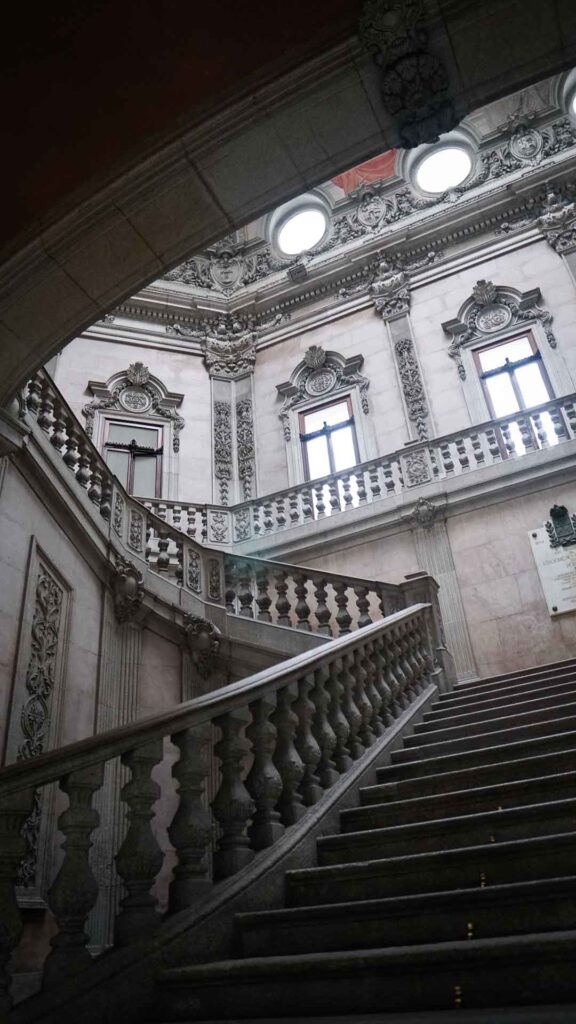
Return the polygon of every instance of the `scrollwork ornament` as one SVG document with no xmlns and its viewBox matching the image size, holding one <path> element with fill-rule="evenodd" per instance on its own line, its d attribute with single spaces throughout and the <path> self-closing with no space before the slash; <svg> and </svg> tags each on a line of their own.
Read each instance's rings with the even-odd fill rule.
<svg viewBox="0 0 576 1024">
<path fill-rule="evenodd" d="M 221 640 L 220 632 L 213 623 L 206 619 L 188 613 L 184 618 L 183 626 L 187 645 L 190 653 L 191 659 L 201 677 L 208 678 L 213 671 Z"/>
<path fill-rule="evenodd" d="M 142 604 L 144 596 L 143 578 L 142 574 L 133 563 L 117 554 L 114 568 L 111 577 L 115 615 L 118 622 L 122 624 L 132 621 L 138 612 Z"/>
</svg>

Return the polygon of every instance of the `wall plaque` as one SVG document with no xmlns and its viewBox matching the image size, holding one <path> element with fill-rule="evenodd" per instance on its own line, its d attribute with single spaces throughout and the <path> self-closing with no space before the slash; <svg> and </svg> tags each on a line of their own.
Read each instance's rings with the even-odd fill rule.
<svg viewBox="0 0 576 1024">
<path fill-rule="evenodd" d="M 529 532 L 530 541 L 542 587 L 550 615 L 554 616 L 576 610 L 576 546 L 551 546 L 550 531 L 545 527 Z"/>
</svg>

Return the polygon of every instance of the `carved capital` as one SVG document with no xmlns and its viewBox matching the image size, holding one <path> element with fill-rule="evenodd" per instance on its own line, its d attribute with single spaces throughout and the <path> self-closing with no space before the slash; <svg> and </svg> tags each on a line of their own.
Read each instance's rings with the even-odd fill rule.
<svg viewBox="0 0 576 1024">
<path fill-rule="evenodd" d="M 122 624 L 133 620 L 140 608 L 144 597 L 143 576 L 134 564 L 121 556 L 117 554 L 115 566 L 112 572 L 112 586 L 114 598 L 114 608 L 117 621 Z"/>
</svg>

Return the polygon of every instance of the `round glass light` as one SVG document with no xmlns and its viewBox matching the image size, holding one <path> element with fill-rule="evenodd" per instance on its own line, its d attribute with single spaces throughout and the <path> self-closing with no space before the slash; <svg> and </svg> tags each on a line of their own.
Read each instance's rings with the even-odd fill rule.
<svg viewBox="0 0 576 1024">
<path fill-rule="evenodd" d="M 321 239 L 325 232 L 327 223 L 325 214 L 321 210 L 313 208 L 299 210 L 286 219 L 278 232 L 277 243 L 281 251 L 287 255 L 297 255 L 314 247 Z"/>
<path fill-rule="evenodd" d="M 468 176 L 472 168 L 472 161 L 465 149 L 454 146 L 446 146 L 433 152 L 422 160 L 417 169 L 416 180 L 421 189 L 427 192 L 437 194 L 442 193 L 461 184 Z"/>
<path fill-rule="evenodd" d="M 572 115 L 572 116 L 576 117 L 576 92 L 575 92 L 571 99 L 569 107 L 569 111 Z"/>
</svg>

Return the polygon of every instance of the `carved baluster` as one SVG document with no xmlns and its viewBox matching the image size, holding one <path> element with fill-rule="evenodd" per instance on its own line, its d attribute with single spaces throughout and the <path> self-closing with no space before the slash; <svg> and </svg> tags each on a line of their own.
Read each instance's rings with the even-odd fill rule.
<svg viewBox="0 0 576 1024">
<path fill-rule="evenodd" d="M 450 447 L 448 443 L 444 443 L 440 445 L 440 453 L 442 460 L 443 468 L 446 475 L 451 475 L 454 471 L 454 464 L 451 453 Z"/>
<path fill-rule="evenodd" d="M 314 688 L 309 695 L 316 709 L 312 725 L 312 732 L 320 750 L 320 757 L 317 768 L 316 774 L 323 788 L 327 789 L 337 781 L 339 776 L 333 758 L 337 740 L 336 735 L 329 720 L 328 711 L 332 697 L 329 685 L 331 671 L 328 666 L 322 665 L 314 673 Z"/>
<path fill-rule="evenodd" d="M 334 762 L 339 773 L 346 773 L 353 763 L 347 744 L 350 731 L 350 726 L 343 709 L 345 689 L 341 681 L 344 670 L 342 659 L 338 658 L 330 665 L 327 686 L 331 696 L 331 700 L 328 719 L 336 738 L 334 753 Z"/>
<path fill-rule="evenodd" d="M 550 444 L 547 431 L 542 421 L 541 415 L 536 411 L 532 416 L 538 440 L 539 447 L 543 449 L 548 448 Z"/>
<path fill-rule="evenodd" d="M 555 435 L 560 443 L 569 439 L 569 435 L 563 418 L 561 408 L 557 406 L 549 410 Z"/>
<path fill-rule="evenodd" d="M 302 491 L 302 514 L 304 523 L 314 520 L 314 511 L 312 497 L 312 492 L 310 488 L 304 488 Z"/>
<path fill-rule="evenodd" d="M 156 514 L 162 521 L 167 522 L 167 505 L 163 502 L 159 502 L 157 505 Z"/>
<path fill-rule="evenodd" d="M 384 645 L 381 637 L 377 637 L 373 642 L 373 656 L 376 670 L 374 680 L 375 685 L 381 697 L 382 701 L 380 709 L 380 717 L 385 727 L 391 724 L 394 716 L 393 711 L 393 695 L 391 691 L 384 652 Z"/>
<path fill-rule="evenodd" d="M 392 659 L 392 670 L 396 679 L 398 684 L 397 701 L 399 708 L 403 709 L 407 707 L 409 702 L 406 695 L 408 687 L 408 680 L 402 666 L 402 652 L 397 639 L 396 630 L 391 630 L 388 636 L 389 646 Z"/>
<path fill-rule="evenodd" d="M 60 868 L 48 892 L 47 901 L 58 926 L 58 932 L 51 940 L 52 949 L 44 964 L 43 985 L 48 986 L 65 977 L 69 977 L 91 964 L 92 959 L 86 947 L 88 937 L 84 930 L 86 920 L 97 899 L 98 885 L 90 867 L 89 852 L 92 845 L 91 835 L 99 823 L 99 815 L 92 805 L 93 796 L 103 785 L 104 765 L 100 764 L 70 773 L 60 781 L 60 789 L 69 797 L 69 807 L 59 816 L 58 825 L 65 838 L 62 846 L 64 858 Z"/>
<path fill-rule="evenodd" d="M 313 582 L 316 601 L 315 615 L 318 622 L 317 632 L 322 635 L 332 636 L 332 631 L 330 623 L 332 614 L 326 603 L 328 594 L 326 590 L 327 582 L 325 578 L 319 577 L 314 577 Z"/>
<path fill-rule="evenodd" d="M 181 505 L 174 505 L 172 508 L 172 523 L 175 528 L 180 531 L 182 530 L 182 514 L 183 510 Z"/>
<path fill-rule="evenodd" d="M 37 416 L 41 405 L 41 399 L 42 385 L 39 377 L 35 377 L 28 382 L 28 391 L 26 401 L 27 409 L 33 416 Z"/>
<path fill-rule="evenodd" d="M 288 586 L 287 582 L 288 576 L 284 570 L 280 570 L 275 577 L 277 598 L 275 606 L 277 613 L 277 625 L 292 626 L 290 615 L 291 606 L 287 596 Z"/>
<path fill-rule="evenodd" d="M 281 795 L 283 786 L 281 776 L 273 760 L 276 747 L 277 731 L 270 717 L 276 706 L 276 696 L 272 695 L 249 704 L 252 717 L 252 721 L 245 731 L 252 744 L 253 762 L 246 784 L 247 788 L 257 808 L 249 832 L 252 848 L 258 850 L 271 846 L 284 833 L 284 826 L 280 820 L 280 813 L 275 808 Z"/>
<path fill-rule="evenodd" d="M 566 402 L 564 405 L 564 410 L 567 417 L 570 430 L 570 434 L 572 437 L 576 437 L 576 408 L 573 402 Z"/>
<path fill-rule="evenodd" d="M 262 530 L 261 517 L 261 504 L 256 502 L 253 506 L 253 528 L 254 534 L 257 538 L 261 534 Z"/>
<path fill-rule="evenodd" d="M 295 592 L 297 599 L 295 610 L 297 618 L 296 628 L 300 630 L 311 631 L 311 626 L 308 620 L 311 614 L 311 610 L 307 602 L 308 592 L 306 584 L 307 582 L 307 576 L 299 572 L 294 572 Z"/>
<path fill-rule="evenodd" d="M 82 488 L 87 489 L 89 485 L 91 474 L 91 451 L 87 444 L 81 444 L 80 447 L 79 461 L 75 476 L 78 483 Z"/>
<path fill-rule="evenodd" d="M 460 437 L 455 441 L 458 457 L 458 459 L 462 472 L 469 470 L 470 466 L 464 438 Z"/>
<path fill-rule="evenodd" d="M 107 521 L 109 521 L 111 516 L 111 509 L 113 486 L 111 477 L 107 473 L 103 476 L 102 487 L 102 498 L 100 504 L 100 515 Z"/>
<path fill-rule="evenodd" d="M 379 474 L 378 465 L 372 464 L 368 469 L 370 483 L 371 499 L 373 501 L 377 500 L 381 495 L 381 489 L 379 479 Z"/>
<path fill-rule="evenodd" d="M 350 615 L 347 610 L 348 600 L 347 592 L 348 584 L 344 581 L 333 585 L 335 593 L 335 601 L 338 607 L 338 611 L 335 618 L 339 628 L 339 636 L 351 633 L 350 627 L 352 620 Z"/>
<path fill-rule="evenodd" d="M 344 509 L 345 511 L 351 507 L 353 503 L 353 497 L 351 491 L 351 485 L 350 474 L 346 474 L 342 477 L 343 493 L 343 497 Z"/>
<path fill-rule="evenodd" d="M 316 770 L 321 758 L 321 750 L 312 732 L 311 725 L 315 712 L 315 707 L 309 696 L 314 684 L 314 673 L 309 673 L 300 679 L 298 685 L 298 698 L 294 704 L 293 708 L 298 720 L 295 743 L 296 748 L 304 765 L 304 773 L 300 788 L 306 807 L 316 803 L 322 794 L 322 790 Z"/>
<path fill-rule="evenodd" d="M 324 491 L 324 483 L 320 483 L 314 486 L 316 513 L 316 518 L 320 519 L 325 516 Z"/>
<path fill-rule="evenodd" d="M 208 510 L 204 507 L 201 514 L 202 521 L 201 540 L 202 544 L 206 544 L 208 535 Z"/>
<path fill-rule="evenodd" d="M 409 656 L 414 670 L 416 689 L 417 692 L 421 692 L 427 684 L 427 664 L 422 652 L 421 638 L 419 633 L 417 621 L 412 619 L 407 627 L 407 632 L 409 643 Z"/>
<path fill-rule="evenodd" d="M 66 418 L 66 425 L 67 438 L 66 443 L 66 450 L 63 455 L 63 460 L 71 472 L 75 472 L 76 465 L 79 457 L 78 448 L 78 437 L 76 431 L 74 420 L 71 418 Z"/>
<path fill-rule="evenodd" d="M 66 412 L 61 403 L 56 402 L 54 408 L 54 412 L 53 431 L 50 442 L 57 451 L 61 451 L 66 441 Z"/>
<path fill-rule="evenodd" d="M 358 736 L 364 748 L 367 748 L 373 744 L 375 737 L 371 724 L 373 712 L 373 708 L 367 693 L 368 674 L 366 670 L 363 649 L 357 648 L 354 654 L 354 667 L 353 671 L 356 683 L 354 693 L 354 699 L 361 716 L 361 722 L 358 732 Z M 351 750 L 354 757 L 359 757 L 363 751 L 357 746 Z"/>
<path fill-rule="evenodd" d="M 270 582 L 269 576 L 267 570 L 258 570 L 256 574 L 257 592 L 256 602 L 259 610 L 257 615 L 258 620 L 270 623 L 272 618 L 269 610 L 272 603 L 272 599 L 268 593 Z"/>
<path fill-rule="evenodd" d="M 516 421 L 520 432 L 522 444 L 526 453 L 527 452 L 536 449 L 537 445 L 536 445 L 530 421 L 528 417 L 521 417 Z"/>
<path fill-rule="evenodd" d="M 167 530 L 160 527 L 157 532 L 158 542 L 158 551 L 156 559 L 156 572 L 167 572 L 170 565 L 170 557 L 168 551 L 170 543 L 170 536 Z"/>
<path fill-rule="evenodd" d="M 510 427 L 510 423 L 506 422 L 507 423 L 501 423 L 501 430 L 508 459 L 517 456 L 516 447 L 511 434 Z"/>
<path fill-rule="evenodd" d="M 294 824 L 304 815 L 305 809 L 299 787 L 305 772 L 305 767 L 294 744 L 294 740 L 298 719 L 291 706 L 298 696 L 296 684 L 292 684 L 280 690 L 277 695 L 277 708 L 271 717 L 277 731 L 276 747 L 273 760 L 282 780 L 282 793 L 277 805 L 283 823 L 287 826 Z"/>
<path fill-rule="evenodd" d="M 492 428 L 486 428 L 486 437 L 491 458 L 493 463 L 501 461 L 502 457 L 502 454 L 495 430 Z"/>
<path fill-rule="evenodd" d="M 34 799 L 34 789 L 29 788 L 13 794 L 0 797 L 0 1019 L 4 1020 L 13 1005 L 10 992 L 11 976 L 9 965 L 13 951 L 19 942 L 23 927 L 14 888 L 18 875 L 20 865 L 27 851 L 27 843 L 21 830 L 33 807 Z"/>
<path fill-rule="evenodd" d="M 215 718 L 215 724 L 221 729 L 222 737 L 213 748 L 220 761 L 220 769 L 222 781 L 212 805 L 213 813 L 222 828 L 217 851 L 214 855 L 214 876 L 219 879 L 231 876 L 249 863 L 254 858 L 254 852 L 250 848 L 246 828 L 255 810 L 255 805 L 242 780 L 243 764 L 246 752 L 246 743 L 240 736 L 243 725 L 249 720 L 245 711 L 240 709 Z"/>
<path fill-rule="evenodd" d="M 358 628 L 370 625 L 373 621 L 369 613 L 369 591 L 367 587 L 359 586 L 354 587 L 354 592 L 357 598 L 356 603 L 359 611 Z"/>
<path fill-rule="evenodd" d="M 187 729 L 170 737 L 180 753 L 180 759 L 172 766 L 172 776 L 177 780 L 179 801 L 178 808 L 168 829 L 168 835 L 178 857 L 178 863 L 174 871 L 169 893 L 169 908 L 172 913 L 190 907 L 197 896 L 201 894 L 211 886 L 207 857 L 212 837 L 212 818 L 203 801 L 204 788 L 208 770 L 207 757 L 207 747 L 210 736 L 208 727 L 202 726 L 194 729 Z"/>
<path fill-rule="evenodd" d="M 400 714 L 403 708 L 403 703 L 401 699 L 401 688 L 400 681 L 395 672 L 395 660 L 394 649 L 390 633 L 387 633 L 382 639 L 381 651 L 385 664 L 385 681 L 391 696 L 391 700 L 389 706 L 391 716 L 395 718 Z"/>
<path fill-rule="evenodd" d="M 177 586 L 182 586 L 184 577 L 184 544 L 183 537 L 174 539 L 175 551 L 175 559 L 174 574 Z"/>
<path fill-rule="evenodd" d="M 366 489 L 365 484 L 364 471 L 362 470 L 359 472 L 355 473 L 355 477 L 357 486 L 358 498 L 359 505 L 366 503 L 367 499 Z"/>
<path fill-rule="evenodd" d="M 254 598 L 252 590 L 252 569 L 250 563 L 243 561 L 237 562 L 238 582 L 238 590 L 237 594 L 240 606 L 239 613 L 240 617 L 254 618 L 253 606 Z"/>
<path fill-rule="evenodd" d="M 328 483 L 329 495 L 329 501 L 331 510 L 331 514 L 339 513 L 341 511 L 339 489 L 338 484 L 338 480 L 334 478 L 331 478 Z"/>
<path fill-rule="evenodd" d="M 392 465 L 390 461 L 384 461 L 382 465 L 386 496 L 389 496 L 395 493 L 395 485 L 393 475 Z"/>
<path fill-rule="evenodd" d="M 290 525 L 294 526 L 298 524 L 300 517 L 298 505 L 298 494 L 295 492 L 290 492 L 288 496 L 289 510 Z"/>
<path fill-rule="evenodd" d="M 263 520 L 264 532 L 268 533 L 272 532 L 274 523 L 273 524 L 272 502 L 268 500 L 264 502 L 263 511 Z"/>
<path fill-rule="evenodd" d="M 471 441 L 472 449 L 476 467 L 479 468 L 484 464 L 485 456 L 480 439 L 478 434 L 472 434 L 470 439 Z"/>
<path fill-rule="evenodd" d="M 365 692 L 368 700 L 372 708 L 372 713 L 369 724 L 372 732 L 376 737 L 382 735 L 384 728 L 380 714 L 383 701 L 382 696 L 376 682 L 377 667 L 375 659 L 373 644 L 369 643 L 364 647 L 362 664 L 366 674 Z"/>
<path fill-rule="evenodd" d="M 90 476 L 88 492 L 89 499 L 100 508 L 102 499 L 102 472 L 99 460 L 95 457 L 92 457 L 90 465 Z"/>
<path fill-rule="evenodd" d="M 225 559 L 225 606 L 227 614 L 236 614 L 236 600 L 237 576 L 236 563 Z"/>
<path fill-rule="evenodd" d="M 195 539 L 196 535 L 196 509 L 194 506 L 188 505 L 186 511 L 187 522 L 187 526 L 186 531 L 189 538 Z"/>
<path fill-rule="evenodd" d="M 151 777 L 152 770 L 163 758 L 163 740 L 155 740 L 122 755 L 121 762 L 130 770 L 130 780 L 122 787 L 121 798 L 128 806 L 127 818 L 128 828 L 125 838 L 115 858 L 117 871 L 127 892 L 120 902 L 121 909 L 116 919 L 115 937 L 117 944 L 124 944 L 132 940 L 142 931 L 157 925 L 161 919 L 156 910 L 156 899 L 150 892 L 163 861 L 163 855 L 150 824 L 154 816 L 152 808 L 160 796 L 160 787 Z"/>
<path fill-rule="evenodd" d="M 276 523 L 279 530 L 283 529 L 286 525 L 285 506 L 285 500 L 283 496 L 278 496 L 276 499 Z"/>
<path fill-rule="evenodd" d="M 348 652 L 342 656 L 342 672 L 340 677 L 344 691 L 342 709 L 349 726 L 347 746 L 354 761 L 365 751 L 359 737 L 359 733 L 363 720 L 361 711 L 356 704 L 355 695 L 356 681 L 353 673 L 354 663 L 354 654 Z"/>
<path fill-rule="evenodd" d="M 408 625 L 404 623 L 398 627 L 398 640 L 402 656 L 402 666 L 408 682 L 408 691 L 413 695 L 418 694 L 419 668 L 418 663 L 414 661 L 411 655 L 411 647 Z"/>
<path fill-rule="evenodd" d="M 41 400 L 37 418 L 38 424 L 45 433 L 49 434 L 53 423 L 53 411 L 54 407 L 53 394 L 51 390 L 47 384 L 43 384 L 41 391 Z"/>
</svg>

